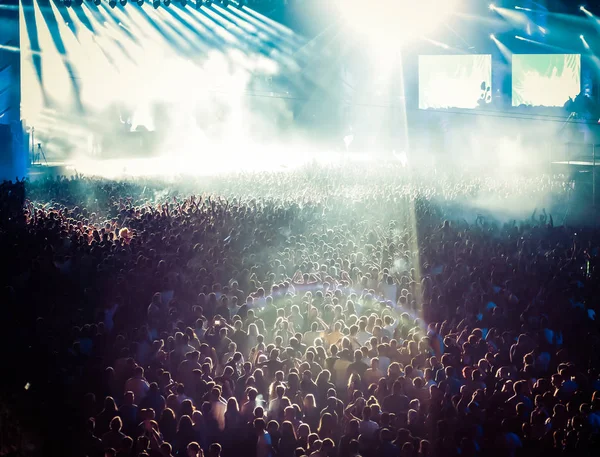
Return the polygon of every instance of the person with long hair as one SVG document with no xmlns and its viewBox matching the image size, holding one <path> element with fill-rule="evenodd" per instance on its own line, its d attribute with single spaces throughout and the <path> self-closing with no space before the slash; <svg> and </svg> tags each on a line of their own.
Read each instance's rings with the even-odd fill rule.
<svg viewBox="0 0 600 457">
<path fill-rule="evenodd" d="M 303 414 L 303 422 L 309 425 L 311 430 L 317 430 L 320 418 L 320 412 L 316 405 L 315 396 L 309 393 L 304 399 L 303 408 L 302 410 Z"/>
<path fill-rule="evenodd" d="M 227 401 L 227 405 L 225 413 L 225 422 L 224 435 L 228 438 L 224 441 L 223 454 L 226 456 L 230 456 L 234 457 L 244 454 L 242 432 L 244 424 L 245 423 L 240 412 L 237 400 L 234 396 Z"/>
<path fill-rule="evenodd" d="M 255 349 L 258 344 L 258 338 L 259 334 L 257 325 L 253 323 L 251 323 L 248 327 L 247 345 L 245 346 L 250 350 Z M 252 353 L 247 353 L 249 354 L 244 354 L 250 359 Z"/>
<path fill-rule="evenodd" d="M 299 425 L 297 433 L 297 448 L 303 448 L 307 453 L 309 444 L 308 443 L 308 437 L 310 436 L 311 432 L 310 426 L 306 422 Z"/>
<path fill-rule="evenodd" d="M 354 392 L 358 390 L 359 392 L 362 388 L 362 380 L 359 374 L 355 373 L 353 373 L 349 378 L 347 388 L 347 398 L 353 398 L 354 394 Z"/>
<path fill-rule="evenodd" d="M 105 433 L 109 431 L 109 425 L 113 418 L 117 416 L 119 412 L 115 401 L 113 397 L 107 396 L 104 401 L 104 407 L 102 411 L 96 416 L 95 421 L 95 431 L 98 436 L 101 436 Z"/>
<path fill-rule="evenodd" d="M 185 455 L 188 445 L 193 442 L 197 441 L 196 433 L 193 427 L 192 419 L 189 416 L 185 415 L 180 418 L 178 425 L 177 431 L 173 443 L 173 447 L 176 455 Z"/>
<path fill-rule="evenodd" d="M 236 433 L 243 424 L 242 418 L 237 400 L 235 397 L 231 397 L 227 402 L 225 414 L 225 431 L 228 433 Z"/>
<path fill-rule="evenodd" d="M 388 384 L 386 378 L 382 377 L 383 378 L 380 378 L 377 384 L 377 387 L 374 392 L 374 395 L 380 405 L 382 405 L 385 398 L 389 395 L 389 391 Z"/>
<path fill-rule="evenodd" d="M 170 408 L 166 408 L 162 413 L 159 420 L 159 428 L 162 434 L 163 434 L 164 440 L 173 444 L 177 430 L 177 422 L 174 411 Z"/>
<path fill-rule="evenodd" d="M 268 399 L 268 384 L 264 376 L 264 373 L 262 369 L 259 368 L 254 371 L 253 376 L 254 376 L 256 389 L 263 399 Z"/>
<path fill-rule="evenodd" d="M 287 386 L 285 395 L 289 398 L 292 404 L 301 404 L 303 399 L 300 389 L 300 382 L 299 375 L 295 372 L 289 372 L 287 379 Z"/>
<path fill-rule="evenodd" d="M 353 441 L 358 440 L 359 434 L 360 436 L 359 427 L 360 425 L 358 419 L 352 419 L 347 423 L 345 433 L 341 438 L 339 444 L 339 457 L 352 457 L 352 451 L 350 443 Z"/>
<path fill-rule="evenodd" d="M 318 435 L 319 435 L 319 439 L 324 440 L 327 438 L 333 439 L 335 442 L 336 429 L 337 425 L 335 419 L 333 415 L 329 413 L 326 413 L 321 416 L 319 427 L 317 431 Z"/>
<path fill-rule="evenodd" d="M 324 408 L 327 400 L 327 393 L 329 389 L 335 389 L 335 387 L 330 381 L 331 375 L 330 371 L 325 369 L 321 371 L 318 375 L 316 379 L 317 391 L 317 402 L 320 408 Z"/>
<path fill-rule="evenodd" d="M 297 444 L 297 437 L 293 425 L 290 421 L 283 421 L 280 431 L 281 436 L 279 442 L 278 448 L 279 452 L 278 457 L 294 457 Z"/>
</svg>

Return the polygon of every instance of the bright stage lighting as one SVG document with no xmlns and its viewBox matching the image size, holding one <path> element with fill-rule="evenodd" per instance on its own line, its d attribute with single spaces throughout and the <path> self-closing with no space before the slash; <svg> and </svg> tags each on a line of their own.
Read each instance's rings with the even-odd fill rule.
<svg viewBox="0 0 600 457">
<path fill-rule="evenodd" d="M 496 38 L 494 34 L 490 34 L 489 37 L 490 39 L 495 40 L 495 38 Z"/>
<path fill-rule="evenodd" d="M 586 39 L 585 39 L 584 35 L 580 35 L 580 39 L 582 42 L 585 48 L 585 49 L 589 50 L 590 48 L 590 47 Z"/>
<path fill-rule="evenodd" d="M 490 3 L 489 5 L 489 9 L 493 11 L 496 10 L 496 5 L 494 3 Z"/>
<path fill-rule="evenodd" d="M 449 19 L 456 10 L 461 0 L 422 0 L 416 5 L 410 0 L 373 0 L 368 2 L 364 0 L 344 0 L 336 2 L 340 13 L 350 31 L 351 35 L 362 35 L 362 39 L 369 41 L 372 46 L 379 50 L 384 43 L 396 47 L 423 36 L 427 36 Z"/>
</svg>

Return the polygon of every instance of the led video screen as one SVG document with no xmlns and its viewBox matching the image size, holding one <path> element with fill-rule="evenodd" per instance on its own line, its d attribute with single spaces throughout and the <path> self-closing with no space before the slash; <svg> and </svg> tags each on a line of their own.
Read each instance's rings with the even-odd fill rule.
<svg viewBox="0 0 600 457">
<path fill-rule="evenodd" d="M 455 108 L 472 109 L 491 102 L 491 84 L 492 60 L 491 55 L 421 55 L 419 59 L 419 109 L 440 109 Z"/>
<path fill-rule="evenodd" d="M 581 68 L 581 56 L 577 54 L 514 54 L 512 58 L 512 106 L 519 106 L 523 105 L 532 106 L 561 107 L 571 98 L 575 98 L 580 92 Z"/>
</svg>

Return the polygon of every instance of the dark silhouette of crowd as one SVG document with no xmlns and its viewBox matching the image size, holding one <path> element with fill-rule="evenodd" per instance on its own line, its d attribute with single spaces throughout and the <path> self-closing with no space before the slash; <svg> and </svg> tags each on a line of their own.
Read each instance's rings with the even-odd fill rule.
<svg viewBox="0 0 600 457">
<path fill-rule="evenodd" d="M 546 178 L 530 178 L 511 184 L 475 179 L 408 177 L 396 165 L 372 164 L 375 170 L 339 168 L 241 175 L 168 184 L 149 180 L 115 181 L 80 176 L 3 184 L 0 189 L 1 225 L 3 385 L 0 431 L 2 454 L 105 457 L 353 457 L 600 456 L 600 388 L 598 290 L 599 233 L 595 229 L 564 226 L 543 209 L 518 220 L 500 220 L 455 209 L 483 191 L 498 198 L 535 199 L 538 193 L 560 192 L 566 185 Z"/>
</svg>

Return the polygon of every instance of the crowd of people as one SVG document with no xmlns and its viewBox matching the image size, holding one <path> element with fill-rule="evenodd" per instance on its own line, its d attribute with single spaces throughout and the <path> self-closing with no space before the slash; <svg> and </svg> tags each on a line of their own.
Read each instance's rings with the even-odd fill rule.
<svg viewBox="0 0 600 457">
<path fill-rule="evenodd" d="M 398 164 L 373 164 L 369 169 L 347 166 L 263 174 L 249 174 L 167 184 L 148 180 L 115 181 L 81 176 L 3 184 L 0 188 L 0 227 L 3 319 L 1 335 L 5 370 L 0 427 L 2 454 L 108 457 L 357 457 L 600 456 L 600 335 L 597 314 L 599 234 L 593 227 L 574 228 L 564 225 L 543 208 L 517 220 L 499 220 L 468 208 L 468 201 L 528 201 L 562 197 L 569 183 L 544 176 L 505 181 L 443 176 L 412 176 L 401 172 Z"/>
</svg>

